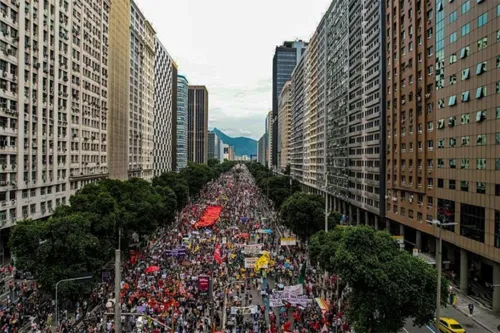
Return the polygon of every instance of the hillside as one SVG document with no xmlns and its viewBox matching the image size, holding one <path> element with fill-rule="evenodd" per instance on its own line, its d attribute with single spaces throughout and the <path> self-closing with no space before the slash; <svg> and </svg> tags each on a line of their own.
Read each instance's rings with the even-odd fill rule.
<svg viewBox="0 0 500 333">
<path fill-rule="evenodd" d="M 253 139 L 245 137 L 238 137 L 234 138 L 227 135 L 222 132 L 216 128 L 214 128 L 213 131 L 221 140 L 225 144 L 227 144 L 234 147 L 235 155 L 240 156 L 246 155 L 248 156 L 257 154 L 257 141 Z"/>
</svg>

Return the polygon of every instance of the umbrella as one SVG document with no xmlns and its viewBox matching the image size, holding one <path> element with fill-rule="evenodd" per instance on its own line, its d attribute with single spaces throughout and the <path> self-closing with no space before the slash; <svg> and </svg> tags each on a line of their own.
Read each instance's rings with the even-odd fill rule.
<svg viewBox="0 0 500 333">
<path fill-rule="evenodd" d="M 161 269 L 157 266 L 148 266 L 150 267 L 146 268 L 145 273 L 152 273 L 160 270 Z"/>
</svg>

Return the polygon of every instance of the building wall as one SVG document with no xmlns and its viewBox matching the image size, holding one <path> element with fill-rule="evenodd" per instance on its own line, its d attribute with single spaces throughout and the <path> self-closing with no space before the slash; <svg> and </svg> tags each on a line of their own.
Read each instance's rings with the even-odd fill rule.
<svg viewBox="0 0 500 333">
<path fill-rule="evenodd" d="M 179 170 L 187 166 L 188 154 L 188 86 L 188 80 L 183 76 L 179 74 L 177 84 L 177 156 L 178 168 Z"/>
<path fill-rule="evenodd" d="M 0 96 L 0 119 L 3 129 L 0 134 L 0 228 L 11 227 L 18 219 L 29 218 L 38 219 L 50 215 L 57 206 L 69 203 L 69 196 L 82 186 L 108 176 L 107 154 L 108 96 L 108 71 L 110 2 L 94 0 L 82 3 L 79 7 L 72 3 L 54 1 L 26 3 L 1 2 L 4 15 L 0 15 L 0 20 L 4 28 L 3 45 L 0 55 L 0 70 L 2 74 Z M 45 33 L 57 47 L 49 54 L 44 52 L 43 37 Z M 54 22 L 51 29 L 42 23 L 44 19 L 50 19 Z M 95 24 L 101 29 L 89 29 Z M 100 43 L 91 43 L 98 39 Z"/>
<path fill-rule="evenodd" d="M 266 163 L 269 168 L 272 168 L 272 164 L 271 159 L 273 155 L 273 136 L 274 138 L 273 131 L 273 116 L 272 111 L 269 111 L 266 118 Z"/>
<path fill-rule="evenodd" d="M 304 129 L 304 154 L 303 167 L 304 173 L 303 182 L 310 186 L 318 188 L 324 186 L 325 168 L 325 121 L 326 109 L 325 98 L 326 54 L 326 36 L 325 32 L 326 22 L 326 17 L 324 17 L 318 26 L 308 46 L 307 59 L 305 59 L 306 70 L 304 75 L 305 83 L 304 87 L 305 91 L 304 121 L 303 125 Z"/>
<path fill-rule="evenodd" d="M 109 149 L 108 153 L 109 165 L 109 174 L 110 178 L 119 179 L 123 180 L 128 178 L 128 114 L 130 58 L 130 0 L 116 0 L 110 8 L 109 25 L 109 79 L 108 83 L 109 95 L 109 120 L 107 129 L 107 133 L 109 138 Z"/>
<path fill-rule="evenodd" d="M 265 150 L 266 142 L 266 134 L 263 134 L 261 138 L 258 140 L 257 147 L 257 159 L 258 163 L 263 164 L 261 165 L 266 165 L 266 148 Z"/>
<path fill-rule="evenodd" d="M 279 107 L 279 97 L 285 83 L 291 79 L 292 72 L 304 53 L 308 43 L 301 41 L 286 41 L 280 46 L 276 47 L 273 59 L 273 113 L 273 121 L 278 119 Z M 275 121 L 273 125 L 273 131 L 274 135 L 272 139 L 274 145 L 272 148 L 273 152 L 273 156 L 271 156 L 271 165 L 276 166 L 277 164 L 278 122 Z"/>
<path fill-rule="evenodd" d="M 153 153 L 154 143 L 153 139 L 154 133 L 153 127 L 154 115 L 154 66 L 155 52 L 154 48 L 155 32 L 151 25 L 134 2 L 132 2 L 130 14 L 130 24 L 131 28 L 130 41 L 130 83 L 129 114 L 129 167 L 128 174 L 129 178 L 136 177 L 147 179 L 151 179 L 153 175 Z"/>
<path fill-rule="evenodd" d="M 206 163 L 208 159 L 208 91 L 205 86 L 189 86 L 188 97 L 188 160 L 198 163 Z"/>
<path fill-rule="evenodd" d="M 208 160 L 216 158 L 215 150 L 216 138 L 217 137 L 214 132 L 210 131 L 208 133 Z"/>
<path fill-rule="evenodd" d="M 285 170 L 287 166 L 290 162 L 288 145 L 289 146 L 291 131 L 291 114 L 292 104 L 293 98 L 291 88 L 291 81 L 287 81 L 282 90 L 279 101 L 278 129 L 278 164 L 279 170 Z"/>
<path fill-rule="evenodd" d="M 304 144 L 303 140 L 304 136 L 304 120 L 305 98 L 305 80 L 306 68 L 307 50 L 305 55 L 304 55 L 292 74 L 292 95 L 294 96 L 293 100 L 291 116 L 291 132 L 289 153 L 290 153 L 291 176 L 295 179 L 301 182 L 303 181 L 303 176 Z"/>
<path fill-rule="evenodd" d="M 173 140 L 176 136 L 172 124 L 177 119 L 173 119 L 174 86 L 172 81 L 174 77 L 173 73 L 175 65 L 172 59 L 165 48 L 161 43 L 158 38 L 155 38 L 155 53 L 154 94 L 154 118 L 153 125 L 154 133 L 153 137 L 154 147 L 154 163 L 153 172 L 154 176 L 158 176 L 165 172 L 172 170 L 173 156 L 172 152 Z"/>
</svg>

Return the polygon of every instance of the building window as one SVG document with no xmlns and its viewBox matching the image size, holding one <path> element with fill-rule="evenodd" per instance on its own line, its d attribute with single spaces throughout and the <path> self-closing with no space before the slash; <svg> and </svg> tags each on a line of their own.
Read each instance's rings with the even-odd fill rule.
<svg viewBox="0 0 500 333">
<path fill-rule="evenodd" d="M 460 223 L 461 235 L 468 238 L 484 243 L 485 225 L 485 208 L 466 204 L 461 204 L 460 211 Z"/>
<path fill-rule="evenodd" d="M 467 68 L 463 70 L 462 71 L 462 80 L 466 80 L 470 78 L 470 70 L 471 69 Z"/>
<path fill-rule="evenodd" d="M 494 238 L 494 245 L 496 248 L 500 248 L 500 211 L 495 210 L 495 219 Z M 500 5 L 498 7 L 500 10 Z"/>
<path fill-rule="evenodd" d="M 479 40 L 477 44 L 478 44 L 478 51 L 479 51 L 487 47 L 487 37 L 484 37 Z"/>
<path fill-rule="evenodd" d="M 461 169 L 469 169 L 470 162 L 469 159 L 461 159 Z"/>
<path fill-rule="evenodd" d="M 457 32 L 452 32 L 454 33 L 451 33 L 449 38 L 450 40 L 450 44 L 456 42 L 457 38 Z"/>
<path fill-rule="evenodd" d="M 450 64 L 452 64 L 456 62 L 457 61 L 457 57 L 455 53 L 453 53 L 452 55 L 451 53 L 449 60 Z"/>
<path fill-rule="evenodd" d="M 476 185 L 476 192 L 479 194 L 485 194 L 486 190 L 486 186 L 484 182 L 477 182 Z"/>
<path fill-rule="evenodd" d="M 461 93 L 461 101 L 464 102 L 468 102 L 470 99 L 470 92 L 468 91 L 466 91 Z"/>
<path fill-rule="evenodd" d="M 450 14 L 449 18 L 449 22 L 451 23 L 455 21 L 456 21 L 457 17 L 457 13 L 458 12 L 454 11 Z"/>
<path fill-rule="evenodd" d="M 460 58 L 466 58 L 469 54 L 470 48 L 471 47 L 467 46 L 461 49 Z"/>
<path fill-rule="evenodd" d="M 495 170 L 500 170 L 500 158 L 496 158 L 495 161 Z"/>
<path fill-rule="evenodd" d="M 444 166 L 444 159 L 438 159 L 438 168 L 443 168 Z"/>
<path fill-rule="evenodd" d="M 480 99 L 486 96 L 487 94 L 486 87 L 484 86 L 482 87 L 478 87 L 476 91 L 476 99 Z"/>
<path fill-rule="evenodd" d="M 437 183 L 438 188 L 443 188 L 444 186 L 444 179 L 440 178 L 438 178 Z"/>
<path fill-rule="evenodd" d="M 496 132 L 498 133 L 495 133 L 495 144 L 500 144 L 500 132 Z"/>
<path fill-rule="evenodd" d="M 450 137 L 449 142 L 450 147 L 455 147 L 456 143 L 456 139 L 455 138 L 451 138 Z"/>
<path fill-rule="evenodd" d="M 455 190 L 456 188 L 456 180 L 454 180 L 450 179 L 449 182 L 449 189 L 451 190 Z"/>
<path fill-rule="evenodd" d="M 464 25 L 461 28 L 461 35 L 464 36 L 470 33 L 470 23 L 468 23 Z"/>
<path fill-rule="evenodd" d="M 455 169 L 456 167 L 456 159 L 450 159 L 449 161 L 449 165 L 451 169 Z"/>
<path fill-rule="evenodd" d="M 461 191 L 468 192 L 469 186 L 469 182 L 467 181 L 460 181 L 461 189 Z"/>
<path fill-rule="evenodd" d="M 470 1 L 466 1 L 466 2 L 462 4 L 461 9 L 461 13 L 463 14 L 467 12 L 468 10 L 469 12 L 470 6 Z"/>
<path fill-rule="evenodd" d="M 461 124 L 468 124 L 470 121 L 470 117 L 469 113 L 465 113 L 467 114 L 463 114 L 461 117 Z"/>
<path fill-rule="evenodd" d="M 483 135 L 478 135 L 477 138 L 477 146 L 483 146 L 487 144 L 487 142 L 486 135 L 482 134 Z"/>
<path fill-rule="evenodd" d="M 461 139 L 461 145 L 462 147 L 466 147 L 469 146 L 470 141 L 469 136 L 462 136 Z"/>
<path fill-rule="evenodd" d="M 486 70 L 487 62 L 483 62 L 478 64 L 477 63 L 476 70 L 476 74 L 479 75 L 480 75 L 486 72 Z M 498 86 L 498 81 L 497 83 L 497 88 Z"/>
<path fill-rule="evenodd" d="M 478 17 L 477 22 L 478 27 L 481 27 L 487 23 L 488 19 L 488 17 L 487 12 Z"/>
<path fill-rule="evenodd" d="M 486 159 L 484 158 L 480 158 L 476 159 L 476 169 L 479 170 L 485 170 L 486 168 Z"/>
<path fill-rule="evenodd" d="M 500 81 L 497 81 L 496 84 L 496 92 L 497 94 L 500 93 Z"/>
<path fill-rule="evenodd" d="M 438 206 L 437 213 L 437 219 L 442 223 L 447 223 L 454 222 L 456 221 L 455 214 L 455 202 L 453 201 L 438 198 L 438 203 L 437 201 Z M 444 227 L 444 229 L 454 232 L 455 230 L 455 225 L 452 225 Z"/>
<path fill-rule="evenodd" d="M 485 120 L 486 120 L 486 110 L 480 110 L 476 112 L 476 122 L 481 122 Z"/>
<path fill-rule="evenodd" d="M 452 106 L 456 105 L 456 95 L 452 95 L 454 96 L 450 96 L 449 99 L 448 106 Z"/>
</svg>

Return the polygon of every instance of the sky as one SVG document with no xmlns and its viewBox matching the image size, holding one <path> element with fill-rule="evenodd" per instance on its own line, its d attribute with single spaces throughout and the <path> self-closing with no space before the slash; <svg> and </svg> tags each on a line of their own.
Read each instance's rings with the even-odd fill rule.
<svg viewBox="0 0 500 333">
<path fill-rule="evenodd" d="M 300 39 L 308 41 L 326 11 L 331 0 L 135 0 L 138 6 L 152 24 L 164 46 L 177 63 L 179 72 L 187 77 L 191 85 L 206 85 L 209 92 L 209 129 L 216 127 L 230 136 L 246 136 L 258 140 L 265 131 L 265 117 L 272 107 L 272 61 L 275 47 L 286 40 Z"/>
</svg>

